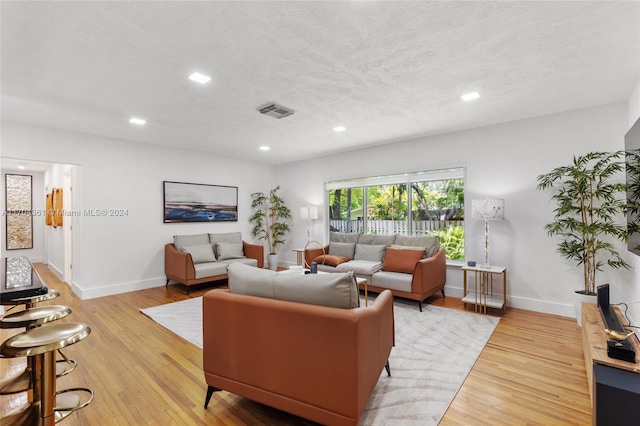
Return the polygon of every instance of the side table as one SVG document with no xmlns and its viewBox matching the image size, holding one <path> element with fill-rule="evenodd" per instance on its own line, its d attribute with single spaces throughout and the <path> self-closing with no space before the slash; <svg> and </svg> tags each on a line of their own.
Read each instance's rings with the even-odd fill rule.
<svg viewBox="0 0 640 426">
<path fill-rule="evenodd" d="M 304 254 L 305 250 L 303 249 L 292 249 L 292 251 L 296 252 L 297 266 L 304 266 Z"/>
<path fill-rule="evenodd" d="M 507 302 L 506 295 L 507 286 L 506 267 L 494 265 L 462 266 L 464 287 L 462 303 L 475 304 L 475 310 L 487 314 L 487 307 L 499 309 L 506 311 Z M 502 294 L 493 295 L 493 279 L 495 275 L 502 275 Z M 468 276 L 468 272 L 472 272 L 474 276 L 473 291 L 470 290 L 467 282 Z"/>
</svg>

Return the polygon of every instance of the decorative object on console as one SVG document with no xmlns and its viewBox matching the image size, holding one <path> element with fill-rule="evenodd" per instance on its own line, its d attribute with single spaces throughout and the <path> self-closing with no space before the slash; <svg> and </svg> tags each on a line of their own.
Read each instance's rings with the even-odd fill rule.
<svg viewBox="0 0 640 426">
<path fill-rule="evenodd" d="M 308 205 L 300 208 L 300 212 L 301 218 L 307 221 L 307 243 L 310 241 L 311 221 L 318 219 L 318 210 L 317 206 L 312 206 Z"/>
<path fill-rule="evenodd" d="M 237 187 L 202 184 L 163 181 L 163 197 L 164 223 L 187 222 L 204 222 L 237 221 L 237 212 L 238 204 L 237 197 L 238 191 Z"/>
<path fill-rule="evenodd" d="M 276 188 L 272 189 L 268 195 L 262 192 L 256 192 L 251 194 L 252 200 L 251 207 L 253 212 L 249 218 L 249 221 L 252 226 L 251 232 L 253 237 L 267 241 L 268 249 L 269 268 L 273 270 L 277 270 L 277 248 L 285 242 L 284 237 L 290 230 L 289 220 L 291 219 L 291 211 L 286 205 L 284 201 L 277 193 L 281 186 L 277 186 Z"/>
<path fill-rule="evenodd" d="M 498 199 L 486 198 L 484 199 L 480 199 L 472 200 L 472 219 L 484 220 L 485 224 L 485 266 L 489 267 L 489 221 L 494 220 L 504 220 L 504 199 Z"/>
</svg>

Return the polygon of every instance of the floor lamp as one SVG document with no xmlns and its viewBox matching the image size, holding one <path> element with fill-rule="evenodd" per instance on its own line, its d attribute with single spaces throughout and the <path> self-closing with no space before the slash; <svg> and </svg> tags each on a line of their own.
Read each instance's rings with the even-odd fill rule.
<svg viewBox="0 0 640 426">
<path fill-rule="evenodd" d="M 489 221 L 496 220 L 504 220 L 504 199 L 498 199 L 486 198 L 484 199 L 472 200 L 472 219 L 484 220 L 485 224 L 485 267 L 489 267 Z"/>
<path fill-rule="evenodd" d="M 316 220 L 318 217 L 318 210 L 317 206 L 312 206 L 308 205 L 300 208 L 300 212 L 301 218 L 307 220 L 307 242 L 311 241 L 310 240 L 311 220 Z"/>
</svg>

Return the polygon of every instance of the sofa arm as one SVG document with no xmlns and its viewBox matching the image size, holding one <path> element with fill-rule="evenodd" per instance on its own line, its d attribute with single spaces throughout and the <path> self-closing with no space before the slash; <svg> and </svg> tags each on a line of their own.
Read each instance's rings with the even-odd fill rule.
<svg viewBox="0 0 640 426">
<path fill-rule="evenodd" d="M 245 257 L 249 258 L 256 259 L 258 263 L 257 266 L 259 268 L 264 268 L 264 247 L 261 245 L 251 244 L 243 241 L 243 250 Z"/>
<path fill-rule="evenodd" d="M 313 260 L 316 257 L 324 254 L 328 254 L 329 246 L 330 245 L 326 245 L 326 246 L 319 248 L 306 249 L 304 254 L 305 260 L 305 266 L 308 266 Z"/>
<path fill-rule="evenodd" d="M 180 278 L 183 280 L 190 280 L 195 278 L 195 270 L 192 258 L 190 254 L 185 252 L 179 252 L 172 243 L 165 244 L 165 274 L 168 278 L 170 275 L 174 279 Z"/>
<path fill-rule="evenodd" d="M 446 281 L 446 256 L 444 248 L 440 248 L 435 254 L 428 258 L 423 259 L 417 262 L 413 275 L 412 286 L 412 292 L 420 294 L 432 294 L 444 288 Z"/>
</svg>

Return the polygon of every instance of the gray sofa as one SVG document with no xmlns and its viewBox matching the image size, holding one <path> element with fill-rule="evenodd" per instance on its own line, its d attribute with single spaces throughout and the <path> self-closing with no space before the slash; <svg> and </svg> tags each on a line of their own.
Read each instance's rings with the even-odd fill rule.
<svg viewBox="0 0 640 426">
<path fill-rule="evenodd" d="M 321 248 L 309 249 L 305 250 L 305 262 L 309 264 L 314 261 L 318 263 L 318 270 L 326 272 L 342 272 L 353 271 L 357 276 L 367 279 L 368 291 L 379 292 L 388 289 L 396 296 L 416 300 L 421 311 L 423 301 L 439 291 L 444 295 L 444 289 L 446 282 L 446 258 L 444 249 L 440 247 L 439 238 L 429 236 L 417 237 L 394 235 L 378 235 L 351 233 L 341 233 L 331 232 L 329 244 Z"/>
</svg>

